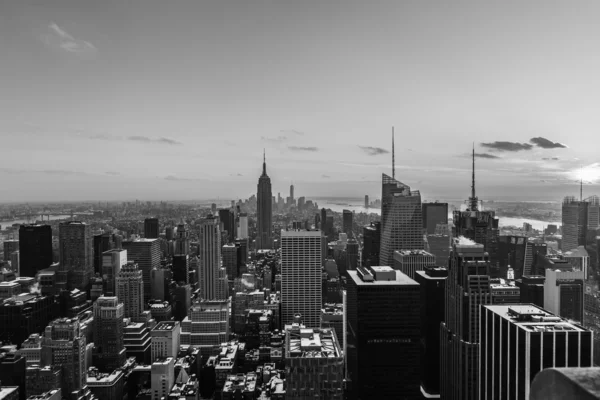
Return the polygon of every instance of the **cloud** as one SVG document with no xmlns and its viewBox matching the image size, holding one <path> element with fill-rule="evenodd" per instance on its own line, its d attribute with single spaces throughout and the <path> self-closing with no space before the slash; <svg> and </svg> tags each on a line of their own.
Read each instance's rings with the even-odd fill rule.
<svg viewBox="0 0 600 400">
<path fill-rule="evenodd" d="M 542 158 L 542 160 L 551 161 L 556 161 L 561 160 L 557 157 L 548 157 L 546 158 Z"/>
<path fill-rule="evenodd" d="M 45 170 L 39 171 L 46 174 L 55 175 L 88 175 L 90 174 L 81 171 L 65 170 L 60 170 L 48 169 L 50 170 Z"/>
<path fill-rule="evenodd" d="M 161 137 L 161 138 L 156 139 L 156 142 L 159 143 L 167 144 L 172 145 L 181 145 L 182 143 L 170 138 Z"/>
<path fill-rule="evenodd" d="M 90 54 L 94 54 L 97 52 L 97 48 L 91 43 L 85 40 L 77 39 L 70 34 L 63 28 L 62 28 L 53 22 L 48 25 L 48 30 L 42 37 L 43 42 L 50 47 L 59 49 L 69 53 Z"/>
<path fill-rule="evenodd" d="M 371 156 L 379 155 L 389 153 L 389 150 L 382 148 L 378 147 L 364 146 L 357 146 L 367 154 Z"/>
<path fill-rule="evenodd" d="M 262 141 L 276 143 L 280 143 L 288 140 L 288 138 L 284 136 L 279 136 L 275 138 L 266 137 L 262 136 L 261 139 Z"/>
<path fill-rule="evenodd" d="M 173 139 L 162 137 L 155 139 L 150 137 L 137 135 L 135 136 L 131 136 L 127 137 L 127 140 L 148 143 L 154 143 L 172 145 L 181 145 L 182 143 Z"/>
<path fill-rule="evenodd" d="M 288 130 L 280 130 L 280 133 L 289 133 L 297 135 L 304 135 L 304 132 L 298 131 L 299 130 L 290 129 Z"/>
<path fill-rule="evenodd" d="M 500 159 L 501 157 L 492 154 L 486 153 L 475 153 L 475 157 L 477 158 L 490 159 Z M 470 157 L 473 155 L 467 155 Z"/>
<path fill-rule="evenodd" d="M 164 177 L 164 180 L 182 182 L 197 182 L 201 181 L 204 182 L 208 181 L 206 179 L 194 178 L 183 178 L 172 175 L 169 175 Z"/>
<path fill-rule="evenodd" d="M 563 148 L 567 148 L 567 146 L 563 144 L 558 142 L 554 142 L 542 137 L 537 137 L 530 139 L 531 140 L 529 141 L 539 147 L 546 149 Z"/>
<path fill-rule="evenodd" d="M 122 175 L 118 172 L 112 171 L 108 171 L 104 173 L 107 175 L 110 175 L 115 176 Z"/>
<path fill-rule="evenodd" d="M 533 145 L 527 143 L 523 143 L 503 141 L 496 141 L 489 143 L 481 143 L 480 145 L 483 147 L 488 148 L 493 150 L 502 151 L 515 152 L 525 150 L 531 150 L 533 147 Z"/>
<path fill-rule="evenodd" d="M 320 177 L 328 179 L 332 177 L 328 176 L 330 175 L 326 175 L 324 174 Z"/>
<path fill-rule="evenodd" d="M 292 151 L 300 151 L 313 152 L 317 152 L 319 148 L 310 146 L 311 147 L 295 146 L 288 146 L 288 149 Z"/>
<path fill-rule="evenodd" d="M 153 141 L 148 137 L 142 136 L 131 136 L 127 138 L 129 139 L 127 140 L 136 141 L 145 142 L 149 142 Z"/>
<path fill-rule="evenodd" d="M 237 176 L 241 176 L 239 177 L 244 176 L 240 173 L 238 173 Z"/>
</svg>

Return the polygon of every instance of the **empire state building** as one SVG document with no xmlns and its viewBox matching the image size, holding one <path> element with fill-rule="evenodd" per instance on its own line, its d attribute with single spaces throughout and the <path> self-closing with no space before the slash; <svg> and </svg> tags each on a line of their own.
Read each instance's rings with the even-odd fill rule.
<svg viewBox="0 0 600 400">
<path fill-rule="evenodd" d="M 257 187 L 257 228 L 256 249 L 272 249 L 272 197 L 271 182 L 269 177 L 266 172 L 266 157 L 264 154 L 263 165 L 263 172 L 259 179 Z"/>
</svg>

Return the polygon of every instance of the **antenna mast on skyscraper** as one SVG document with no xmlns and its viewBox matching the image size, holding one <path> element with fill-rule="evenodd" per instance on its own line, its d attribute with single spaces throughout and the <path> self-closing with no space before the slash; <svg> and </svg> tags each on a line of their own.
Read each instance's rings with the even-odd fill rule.
<svg viewBox="0 0 600 400">
<path fill-rule="evenodd" d="M 469 210 L 472 211 L 477 211 L 478 209 L 478 200 L 476 196 L 475 185 L 475 155 L 474 144 L 473 142 L 472 159 L 472 191 L 469 204 Z"/>
<path fill-rule="evenodd" d="M 580 202 L 584 201 L 583 200 L 582 196 L 583 184 L 583 179 L 582 181 L 583 173 L 582 169 L 581 167 L 580 176 Z"/>
<path fill-rule="evenodd" d="M 394 127 L 392 127 L 392 176 L 394 180 L 395 178 L 395 153 L 394 134 Z"/>
</svg>

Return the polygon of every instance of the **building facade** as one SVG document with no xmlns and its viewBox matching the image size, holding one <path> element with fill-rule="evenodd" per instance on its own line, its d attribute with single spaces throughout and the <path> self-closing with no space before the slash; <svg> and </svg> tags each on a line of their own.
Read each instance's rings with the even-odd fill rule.
<svg viewBox="0 0 600 400">
<path fill-rule="evenodd" d="M 528 304 L 517 305 L 484 305 L 480 316 L 481 330 L 480 364 L 479 371 L 479 400 L 505 399 L 530 399 L 531 384 L 537 373 L 546 368 L 561 368 L 570 367 L 575 368 L 592 367 L 592 332 L 579 325 L 554 315 L 541 308 Z"/>
<path fill-rule="evenodd" d="M 82 222 L 74 221 L 64 222 L 59 224 L 59 256 L 60 262 L 59 269 L 57 273 L 57 284 L 62 288 L 70 290 L 78 289 L 86 292 L 90 279 L 94 275 L 93 266 L 93 241 L 90 226 Z"/>
<path fill-rule="evenodd" d="M 423 228 L 426 234 L 436 234 L 436 226 L 439 224 L 448 224 L 448 203 L 441 203 L 436 202 L 432 203 L 423 203 L 422 206 Z"/>
<path fill-rule="evenodd" d="M 421 328 L 420 311 L 420 291 L 419 284 L 402 273 L 389 267 L 360 267 L 355 271 L 348 271 L 348 281 L 346 302 L 347 312 L 347 363 L 353 398 L 362 399 L 421 399 L 420 383 L 420 332 Z"/>
<path fill-rule="evenodd" d="M 322 279 L 321 268 L 322 262 L 321 231 L 298 231 L 281 231 L 281 260 L 282 282 L 281 294 L 282 300 L 282 324 L 287 324 L 291 322 L 296 314 L 301 314 L 305 325 L 309 328 L 320 328 L 320 312 L 322 304 Z"/>
<path fill-rule="evenodd" d="M 588 226 L 588 203 L 585 201 L 577 201 L 573 196 L 568 196 L 564 198 L 562 206 L 562 235 L 561 250 L 564 252 L 572 250 L 581 245 L 586 246 L 586 237 Z"/>
<path fill-rule="evenodd" d="M 210 215 L 201 222 L 199 236 L 199 246 L 200 258 L 198 275 L 200 278 L 200 298 L 206 300 L 220 300 L 225 299 L 225 289 L 222 285 L 222 281 L 219 279 L 221 266 L 221 236 L 218 218 Z"/>
<path fill-rule="evenodd" d="M 122 248 L 127 250 L 128 261 L 132 261 L 136 263 L 142 273 L 143 281 L 144 304 L 150 300 L 151 294 L 151 272 L 154 267 L 158 268 L 160 265 L 161 252 L 160 247 L 160 243 L 158 239 L 138 239 L 133 241 L 124 241 L 122 244 Z"/>
<path fill-rule="evenodd" d="M 394 253 L 394 261 L 393 268 L 402 272 L 412 279 L 415 279 L 417 271 L 423 271 L 427 267 L 432 267 L 436 266 L 436 260 L 434 255 L 424 250 L 396 250 Z"/>
<path fill-rule="evenodd" d="M 116 278 L 116 292 L 118 300 L 124 304 L 124 317 L 136 319 L 141 315 L 144 310 L 144 291 L 143 274 L 136 263 L 132 261 L 128 261 L 121 269 Z"/>
<path fill-rule="evenodd" d="M 419 191 L 411 191 L 410 187 L 384 174 L 382 175 L 382 190 L 381 247 L 379 264 L 393 266 L 394 251 L 402 249 L 424 249 L 422 221 L 421 197 Z"/>
<path fill-rule="evenodd" d="M 101 370 L 111 371 L 121 367 L 124 365 L 126 357 L 123 339 L 124 338 L 123 329 L 124 308 L 123 303 L 119 303 L 118 298 L 101 296 L 96 301 L 93 306 L 94 324 L 94 332 L 93 332 L 95 363 Z"/>
<path fill-rule="evenodd" d="M 20 251 L 19 270 L 20 276 L 31 277 L 35 277 L 38 271 L 45 269 L 51 266 L 53 262 L 52 237 L 52 228 L 48 225 L 33 225 L 21 225 L 19 229 L 19 247 Z"/>
</svg>

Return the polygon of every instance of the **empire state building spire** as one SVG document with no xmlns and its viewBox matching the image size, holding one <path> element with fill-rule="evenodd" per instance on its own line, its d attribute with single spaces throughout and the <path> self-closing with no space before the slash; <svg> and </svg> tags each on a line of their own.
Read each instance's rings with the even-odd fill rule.
<svg viewBox="0 0 600 400">
<path fill-rule="evenodd" d="M 266 155 L 263 149 L 263 169 L 262 174 L 259 178 L 257 188 L 257 226 L 256 249 L 270 249 L 272 245 L 272 197 L 271 182 L 269 177 L 266 172 Z"/>
<path fill-rule="evenodd" d="M 478 198 L 476 197 L 475 184 L 475 153 L 474 146 L 473 144 L 472 159 L 472 179 L 471 196 L 469 199 L 469 211 L 478 211 Z"/>
</svg>

